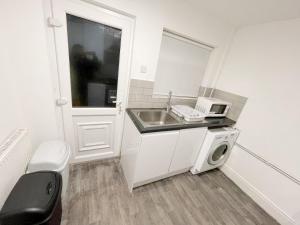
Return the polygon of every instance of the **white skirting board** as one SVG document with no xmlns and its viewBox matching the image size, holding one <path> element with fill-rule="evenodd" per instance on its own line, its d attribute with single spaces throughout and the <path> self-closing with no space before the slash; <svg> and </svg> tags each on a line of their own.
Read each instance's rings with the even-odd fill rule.
<svg viewBox="0 0 300 225">
<path fill-rule="evenodd" d="M 244 178 L 236 171 L 232 169 L 232 168 L 225 164 L 225 165 L 221 167 L 221 171 L 238 186 L 248 195 L 259 205 L 269 214 L 274 218 L 281 224 L 286 225 L 296 225 L 297 223 L 283 211 L 270 199 L 262 193 Z"/>
</svg>

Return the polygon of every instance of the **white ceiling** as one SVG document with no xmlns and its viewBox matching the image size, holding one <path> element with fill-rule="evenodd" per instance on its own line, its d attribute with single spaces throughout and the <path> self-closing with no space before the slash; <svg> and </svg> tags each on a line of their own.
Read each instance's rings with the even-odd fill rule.
<svg viewBox="0 0 300 225">
<path fill-rule="evenodd" d="M 282 20 L 291 19 L 300 17 L 300 0 L 187 0 L 207 11 L 207 13 L 211 14 L 234 25 L 241 26 L 250 25 L 268 22 Z"/>
</svg>

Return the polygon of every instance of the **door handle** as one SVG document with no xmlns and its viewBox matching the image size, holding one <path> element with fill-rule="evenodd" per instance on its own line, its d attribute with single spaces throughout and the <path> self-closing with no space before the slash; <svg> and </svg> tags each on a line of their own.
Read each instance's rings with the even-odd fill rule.
<svg viewBox="0 0 300 225">
<path fill-rule="evenodd" d="M 122 110 L 122 102 L 120 101 L 114 101 L 112 102 L 116 104 L 116 108 L 118 108 L 118 113 L 120 114 Z"/>
<path fill-rule="evenodd" d="M 56 100 L 56 105 L 58 106 L 62 106 L 67 104 L 68 102 L 67 98 L 60 98 Z"/>
<path fill-rule="evenodd" d="M 118 109 L 118 113 L 121 114 L 122 110 L 122 102 L 118 102 L 117 105 Z"/>
</svg>

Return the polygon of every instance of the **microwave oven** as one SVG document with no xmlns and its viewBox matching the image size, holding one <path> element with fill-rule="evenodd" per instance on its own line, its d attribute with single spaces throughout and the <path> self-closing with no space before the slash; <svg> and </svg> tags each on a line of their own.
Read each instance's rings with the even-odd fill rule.
<svg viewBox="0 0 300 225">
<path fill-rule="evenodd" d="M 218 99 L 214 98 L 202 97 L 198 97 L 198 98 L 195 109 L 205 114 L 207 118 L 208 117 L 225 117 L 232 104 L 228 102 Z"/>
</svg>

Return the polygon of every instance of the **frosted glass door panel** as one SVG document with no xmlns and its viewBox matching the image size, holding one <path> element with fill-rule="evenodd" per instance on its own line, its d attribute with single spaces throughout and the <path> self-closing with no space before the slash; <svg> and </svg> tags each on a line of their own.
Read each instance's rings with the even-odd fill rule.
<svg viewBox="0 0 300 225">
<path fill-rule="evenodd" d="M 115 103 L 117 96 L 118 73 L 121 39 L 122 31 L 119 29 L 71 15 L 67 14 L 67 19 L 68 43 L 69 49 L 70 71 L 72 99 L 72 107 L 115 107 Z"/>
</svg>

